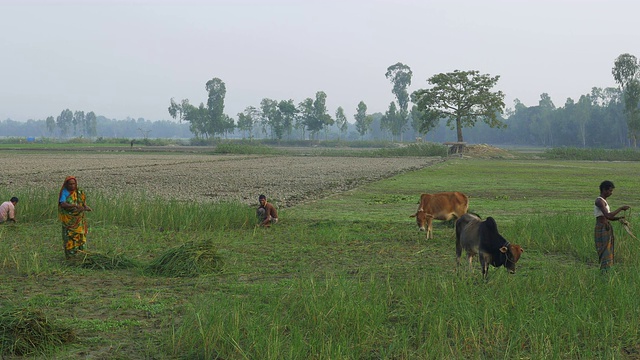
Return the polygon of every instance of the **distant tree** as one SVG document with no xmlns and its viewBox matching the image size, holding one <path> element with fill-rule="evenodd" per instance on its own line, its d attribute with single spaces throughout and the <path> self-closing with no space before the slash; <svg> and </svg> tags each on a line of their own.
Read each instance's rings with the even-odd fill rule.
<svg viewBox="0 0 640 360">
<path fill-rule="evenodd" d="M 477 70 L 463 71 L 455 70 L 454 72 L 437 74 L 428 79 L 429 84 L 435 85 L 431 88 L 418 90 L 412 93 L 412 100 L 424 114 L 422 127 L 426 127 L 437 119 L 446 118 L 449 129 L 457 129 L 457 142 L 464 142 L 462 131 L 463 127 L 473 127 L 477 121 L 481 120 L 491 127 L 503 128 L 507 126 L 497 116 L 502 113 L 505 106 L 503 100 L 505 95 L 500 91 L 491 91 L 499 79 L 499 76 L 492 77 L 487 74 L 481 75 Z"/>
<path fill-rule="evenodd" d="M 170 100 L 170 105 L 168 109 L 170 116 L 175 119 L 179 119 L 180 124 L 184 118 L 185 110 L 189 108 L 189 100 L 187 99 L 183 99 L 180 104 L 176 103 L 172 97 Z"/>
<path fill-rule="evenodd" d="M 614 62 L 614 66 L 612 70 L 612 74 L 616 82 L 624 89 L 628 86 L 628 84 L 638 77 L 640 70 L 640 64 L 636 56 L 626 53 L 618 56 Z"/>
<path fill-rule="evenodd" d="M 569 97 L 565 103 L 564 109 L 560 109 L 561 113 L 555 118 L 562 118 L 552 127 L 554 127 L 553 131 L 559 133 L 560 137 L 564 137 L 566 142 L 571 142 L 571 145 L 578 144 L 583 147 L 587 147 L 587 125 L 591 119 L 592 105 L 592 98 L 586 95 L 582 95 L 577 103 L 576 103 Z M 570 129 L 570 131 L 565 131 L 566 127 Z"/>
<path fill-rule="evenodd" d="M 53 116 L 48 116 L 45 121 L 47 130 L 51 136 L 54 132 L 56 127 L 56 122 Z"/>
<path fill-rule="evenodd" d="M 66 109 L 61 112 L 61 114 L 56 118 L 56 123 L 63 137 L 67 137 L 68 135 L 73 122 L 73 113 L 70 109 Z"/>
<path fill-rule="evenodd" d="M 412 72 L 409 66 L 408 66 L 399 62 L 388 67 L 384 77 L 390 80 L 393 85 L 392 92 L 395 95 L 398 105 L 395 115 L 386 121 L 393 121 L 385 127 L 390 130 L 393 136 L 400 136 L 400 141 L 402 141 L 401 135 L 405 129 L 408 122 L 408 107 L 410 99 L 410 96 L 407 90 L 411 84 L 412 76 Z M 393 110 L 390 107 L 389 111 Z"/>
<path fill-rule="evenodd" d="M 209 118 L 207 122 L 206 131 L 208 135 L 213 136 L 217 134 L 222 135 L 226 133 L 233 128 L 233 120 L 224 114 L 224 101 L 226 94 L 226 85 L 220 78 L 213 78 L 206 83 L 206 89 L 208 93 L 207 108 Z"/>
<path fill-rule="evenodd" d="M 72 122 L 73 124 L 74 134 L 81 133 L 79 134 L 84 134 L 85 115 L 84 111 L 75 111 L 74 114 Z"/>
<path fill-rule="evenodd" d="M 333 118 L 328 114 L 326 105 L 326 101 L 327 95 L 322 91 L 318 91 L 316 94 L 316 98 L 314 102 L 314 112 L 315 118 L 318 124 L 321 124 L 322 129 L 324 129 L 325 133 L 325 140 L 327 137 L 327 132 L 330 126 L 332 126 L 335 122 Z"/>
<path fill-rule="evenodd" d="M 259 115 L 259 111 L 253 106 L 248 106 L 244 111 L 238 114 L 238 119 L 237 123 L 238 129 L 244 133 L 247 133 L 249 134 L 249 138 L 253 140 L 253 132 Z M 243 139 L 244 135 L 243 133 Z"/>
<path fill-rule="evenodd" d="M 314 112 L 314 105 L 313 107 L 314 102 L 312 98 L 307 98 L 298 104 L 298 115 L 296 119 L 296 123 L 294 127 L 302 132 L 302 139 L 306 139 L 305 131 L 307 127 L 307 124 L 313 122 Z"/>
<path fill-rule="evenodd" d="M 97 119 L 95 114 L 92 110 L 86 114 L 85 119 L 85 124 L 84 126 L 85 132 L 88 136 L 93 137 L 97 136 Z"/>
<path fill-rule="evenodd" d="M 625 114 L 627 118 L 628 132 L 634 148 L 637 147 L 637 141 L 640 134 L 640 111 L 639 107 L 640 101 L 640 64 L 636 56 L 626 53 L 621 55 L 615 60 L 612 72 L 614 79 L 619 85 L 623 92 Z"/>
<path fill-rule="evenodd" d="M 184 113 L 184 119 L 190 123 L 189 130 L 194 134 L 197 139 L 203 137 L 207 138 L 209 133 L 208 132 L 207 127 L 209 120 L 209 113 L 203 102 L 197 107 L 190 105 L 185 109 L 183 109 Z"/>
<path fill-rule="evenodd" d="M 284 128 L 282 124 L 282 117 L 279 111 L 278 106 L 278 101 L 271 99 L 265 98 L 260 102 L 261 117 L 262 121 L 263 129 L 269 128 L 271 137 L 274 139 L 282 139 L 284 132 Z"/>
<path fill-rule="evenodd" d="M 223 114 L 222 119 L 222 121 L 220 125 L 220 131 L 219 133 L 223 134 L 225 138 L 230 134 L 233 134 L 236 128 L 235 121 L 235 120 L 226 114 Z"/>
<path fill-rule="evenodd" d="M 545 146 L 554 146 L 556 142 L 555 138 L 558 137 L 554 128 L 555 113 L 556 107 L 548 93 L 542 93 L 537 107 L 532 108 L 535 115 L 531 118 L 533 119 L 530 129 L 530 132 L 537 135 Z M 575 132 L 573 132 L 571 137 L 575 136 Z"/>
<path fill-rule="evenodd" d="M 278 104 L 278 109 L 280 113 L 282 121 L 282 126 L 284 131 L 288 137 L 291 137 L 292 130 L 297 116 L 298 111 L 292 99 L 287 100 L 281 100 Z"/>
<path fill-rule="evenodd" d="M 628 83 L 626 88 L 623 93 L 624 97 L 625 111 L 627 118 L 627 123 L 630 136 L 633 142 L 633 148 L 637 147 L 637 141 L 640 136 L 640 109 L 637 104 L 640 104 L 640 79 L 634 79 Z"/>
<path fill-rule="evenodd" d="M 335 120 L 337 125 L 340 132 L 340 134 L 346 133 L 348 129 L 348 122 L 346 117 L 344 113 L 344 109 L 340 106 L 336 109 L 335 118 Z"/>
<path fill-rule="evenodd" d="M 367 105 L 362 101 L 360 101 L 357 107 L 356 112 L 354 116 L 356 129 L 359 134 L 363 138 L 365 134 L 369 131 L 371 126 L 372 118 L 367 116 Z"/>
<path fill-rule="evenodd" d="M 322 91 L 318 91 L 312 105 L 312 112 L 311 116 L 306 119 L 306 128 L 310 133 L 310 137 L 316 139 L 319 132 L 324 128 L 329 126 L 333 124 L 333 120 L 327 112 L 326 103 L 326 94 Z"/>
<path fill-rule="evenodd" d="M 389 107 L 381 119 L 381 128 L 390 132 L 392 136 L 392 141 L 394 140 L 394 136 L 398 134 L 398 126 L 401 125 L 401 121 L 399 119 L 401 116 L 396 106 L 395 102 L 390 102 Z"/>
</svg>

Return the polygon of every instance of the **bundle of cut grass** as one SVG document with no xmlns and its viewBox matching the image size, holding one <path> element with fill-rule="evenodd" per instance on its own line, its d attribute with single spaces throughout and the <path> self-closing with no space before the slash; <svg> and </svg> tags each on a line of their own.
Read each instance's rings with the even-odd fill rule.
<svg viewBox="0 0 640 360">
<path fill-rule="evenodd" d="M 137 263 L 132 260 L 127 258 L 121 254 L 108 254 L 108 255 L 92 252 L 90 253 L 86 252 L 84 253 L 77 254 L 73 261 L 69 263 L 77 264 L 77 266 L 84 268 L 98 270 L 111 270 L 132 268 L 138 266 Z"/>
<path fill-rule="evenodd" d="M 177 247 L 172 248 L 163 253 L 161 256 L 153 260 L 147 267 L 146 272 L 150 274 L 155 275 L 174 277 L 193 277 L 218 271 L 222 267 L 222 262 L 212 241 L 200 242 L 189 242 Z"/>
<path fill-rule="evenodd" d="M 7 306 L 3 304 L 0 308 L 0 343 L 1 355 L 11 355 L 22 356 L 38 354 L 42 354 L 62 344 L 69 343 L 75 339 L 75 335 L 74 331 L 68 328 L 54 324 L 39 310 L 20 309 L 12 306 Z"/>
</svg>

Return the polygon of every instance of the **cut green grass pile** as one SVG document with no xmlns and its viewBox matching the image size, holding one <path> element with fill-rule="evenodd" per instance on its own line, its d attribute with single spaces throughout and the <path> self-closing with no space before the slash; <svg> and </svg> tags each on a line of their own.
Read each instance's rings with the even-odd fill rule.
<svg viewBox="0 0 640 360">
<path fill-rule="evenodd" d="M 5 355 L 28 356 L 26 355 L 44 354 L 53 347 L 55 347 L 72 342 L 75 338 L 75 334 L 73 330 L 50 320 L 42 311 L 16 307 L 6 304 L 0 304 L 0 355 Z"/>
<path fill-rule="evenodd" d="M 202 241 L 198 242 L 192 241 L 170 249 L 161 254 L 158 258 L 154 259 L 146 268 L 146 273 L 152 275 L 172 277 L 194 277 L 215 272 L 221 270 L 222 262 L 220 256 L 218 256 L 216 248 L 212 241 Z"/>
</svg>

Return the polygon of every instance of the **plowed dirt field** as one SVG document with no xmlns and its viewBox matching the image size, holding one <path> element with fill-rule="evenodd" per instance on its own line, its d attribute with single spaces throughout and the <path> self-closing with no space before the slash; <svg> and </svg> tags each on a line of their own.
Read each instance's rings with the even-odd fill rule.
<svg viewBox="0 0 640 360">
<path fill-rule="evenodd" d="M 366 183 L 389 177 L 404 172 L 423 168 L 441 161 L 440 157 L 426 158 L 413 157 L 381 158 L 299 156 L 213 155 L 181 153 L 135 153 L 125 152 L 115 153 L 91 151 L 87 152 L 58 152 L 42 153 L 6 151 L 0 153 L 0 160 L 3 164 L 3 171 L 0 175 L 0 183 L 9 191 L 42 188 L 56 192 L 67 175 L 77 176 L 79 185 L 88 192 L 99 191 L 107 195 L 124 193 L 143 196 L 152 196 L 183 201 L 237 201 L 248 204 L 255 204 L 259 194 L 265 194 L 280 207 L 289 207 L 308 200 L 322 198 L 330 194 L 351 189 Z"/>
</svg>

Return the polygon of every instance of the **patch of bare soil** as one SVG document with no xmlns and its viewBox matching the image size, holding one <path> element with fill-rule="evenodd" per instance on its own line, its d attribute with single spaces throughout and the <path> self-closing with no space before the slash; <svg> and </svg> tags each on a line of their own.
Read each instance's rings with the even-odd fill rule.
<svg viewBox="0 0 640 360">
<path fill-rule="evenodd" d="M 107 195 L 139 194 L 183 201 L 207 202 L 236 201 L 252 205 L 257 203 L 258 194 L 264 194 L 281 207 L 290 207 L 302 202 L 325 197 L 333 193 L 349 190 L 367 183 L 390 177 L 403 172 L 421 169 L 444 160 L 438 157 L 427 158 L 415 157 L 381 158 L 295 156 L 208 155 L 204 154 L 169 154 L 99 153 L 95 152 L 79 153 L 54 152 L 49 154 L 19 153 L 0 153 L 0 160 L 5 166 L 0 178 L 0 184 L 8 190 L 42 188 L 56 193 L 67 175 L 77 176 L 79 185 L 89 193 L 98 191 Z"/>
</svg>

